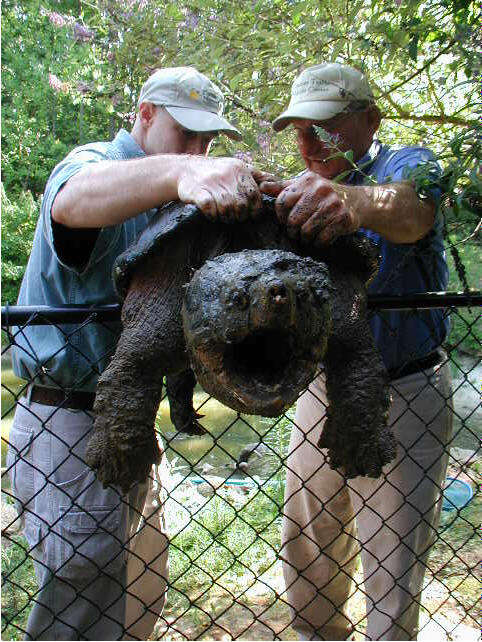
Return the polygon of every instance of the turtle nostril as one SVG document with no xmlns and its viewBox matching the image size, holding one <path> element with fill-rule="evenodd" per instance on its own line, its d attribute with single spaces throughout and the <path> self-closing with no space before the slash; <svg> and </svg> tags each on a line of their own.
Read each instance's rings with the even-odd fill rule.
<svg viewBox="0 0 482 642">
<path fill-rule="evenodd" d="M 277 304 L 286 302 L 288 297 L 288 293 L 286 288 L 284 284 L 281 283 L 271 284 L 269 291 L 269 297 Z"/>
</svg>

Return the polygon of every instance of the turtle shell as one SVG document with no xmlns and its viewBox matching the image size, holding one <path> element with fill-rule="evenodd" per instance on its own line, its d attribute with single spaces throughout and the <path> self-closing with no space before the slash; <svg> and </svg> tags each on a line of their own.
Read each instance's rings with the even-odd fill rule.
<svg viewBox="0 0 482 642">
<path fill-rule="evenodd" d="M 133 272 L 140 262 L 146 260 L 159 245 L 167 239 L 171 238 L 179 233 L 186 233 L 197 222 L 203 218 L 203 214 L 196 206 L 179 202 L 171 202 L 161 208 L 153 216 L 134 244 L 116 258 L 113 268 L 113 279 L 116 290 L 119 296 L 124 299 L 126 295 Z"/>
<path fill-rule="evenodd" d="M 374 243 L 366 237 L 355 234 L 338 237 L 332 244 L 318 248 L 309 247 L 294 240 L 289 240 L 284 230 L 280 231 L 283 226 L 266 224 L 266 216 L 273 216 L 276 221 L 274 209 L 275 198 L 263 195 L 264 216 L 260 216 L 256 221 L 237 223 L 236 242 L 235 251 L 257 247 L 279 246 L 279 238 L 273 238 L 280 235 L 284 238 L 283 247 L 288 243 L 289 247 L 284 248 L 303 256 L 307 256 L 358 274 L 367 284 L 377 272 L 379 263 L 378 251 Z M 113 269 L 113 280 L 117 293 L 121 299 L 125 298 L 133 272 L 140 262 L 145 260 L 164 242 L 180 234 L 194 234 L 195 227 L 207 220 L 200 210 L 194 205 L 180 202 L 170 202 L 158 210 L 136 241 L 116 259 Z M 214 236 L 221 232 L 213 227 L 211 232 Z M 253 246 L 252 241 L 255 235 L 260 235 Z M 226 223 L 217 223 L 226 231 Z"/>
</svg>

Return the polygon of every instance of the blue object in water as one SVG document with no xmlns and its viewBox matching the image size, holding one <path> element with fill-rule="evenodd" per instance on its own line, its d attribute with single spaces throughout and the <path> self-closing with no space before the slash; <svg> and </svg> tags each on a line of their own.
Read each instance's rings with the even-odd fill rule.
<svg viewBox="0 0 482 642">
<path fill-rule="evenodd" d="M 445 487 L 443 491 L 443 496 L 442 511 L 450 511 L 463 508 L 465 506 L 469 503 L 473 496 L 473 490 L 470 484 L 457 478 L 447 477 Z"/>
</svg>

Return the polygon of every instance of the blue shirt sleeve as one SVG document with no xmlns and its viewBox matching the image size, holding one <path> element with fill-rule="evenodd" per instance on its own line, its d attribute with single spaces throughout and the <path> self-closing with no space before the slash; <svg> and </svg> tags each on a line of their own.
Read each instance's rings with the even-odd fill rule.
<svg viewBox="0 0 482 642">
<path fill-rule="evenodd" d="M 423 239 L 409 244 L 398 244 L 389 242 L 376 233 L 369 230 L 361 231 L 377 244 L 381 258 L 380 270 L 368 289 L 371 293 L 396 295 L 445 290 L 448 278 L 448 270 L 445 262 L 440 207 L 441 192 L 437 183 L 441 170 L 432 151 L 421 147 L 410 147 L 397 150 L 385 148 L 374 168 L 378 184 L 411 180 L 413 170 L 423 169 L 427 178 L 421 198 L 430 194 L 436 204 L 436 215 L 433 227 Z M 385 311 L 376 313 L 371 317 L 370 325 L 377 345 L 388 370 L 395 371 L 407 362 L 423 357 L 435 350 L 444 341 L 448 331 L 448 322 L 444 311 L 436 309 L 424 311 Z"/>
<path fill-rule="evenodd" d="M 111 159 L 106 147 L 102 148 L 101 144 L 76 148 L 62 161 L 55 167 L 48 181 L 44 192 L 41 209 L 41 214 L 43 229 L 43 234 L 52 252 L 58 261 L 65 268 L 81 274 L 89 269 L 103 258 L 117 238 L 118 232 L 117 226 L 113 226 L 101 228 L 87 263 L 81 267 L 66 263 L 65 258 L 61 258 L 57 250 L 51 216 L 51 210 L 55 199 L 58 193 L 67 181 L 90 164 Z"/>
<path fill-rule="evenodd" d="M 435 156 L 431 150 L 421 147 L 408 147 L 392 152 L 385 166 L 384 171 L 385 176 L 382 182 L 395 182 L 405 180 L 410 180 L 418 182 L 418 192 L 421 197 L 429 196 L 434 200 L 438 210 L 442 193 L 440 187 L 440 178 L 442 170 Z"/>
</svg>

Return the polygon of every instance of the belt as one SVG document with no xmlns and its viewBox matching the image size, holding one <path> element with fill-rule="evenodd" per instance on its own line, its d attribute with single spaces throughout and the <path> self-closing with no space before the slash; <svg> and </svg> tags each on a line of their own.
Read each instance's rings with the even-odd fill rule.
<svg viewBox="0 0 482 642">
<path fill-rule="evenodd" d="M 443 362 L 443 355 L 437 351 L 435 351 L 424 357 L 407 363 L 401 366 L 388 370 L 389 380 L 397 379 L 429 369 Z"/>
<path fill-rule="evenodd" d="M 95 393 L 86 391 L 71 391 L 69 392 L 58 389 L 35 386 L 33 386 L 30 397 L 31 401 L 50 406 L 69 408 L 79 410 L 92 410 L 95 398 Z"/>
</svg>

